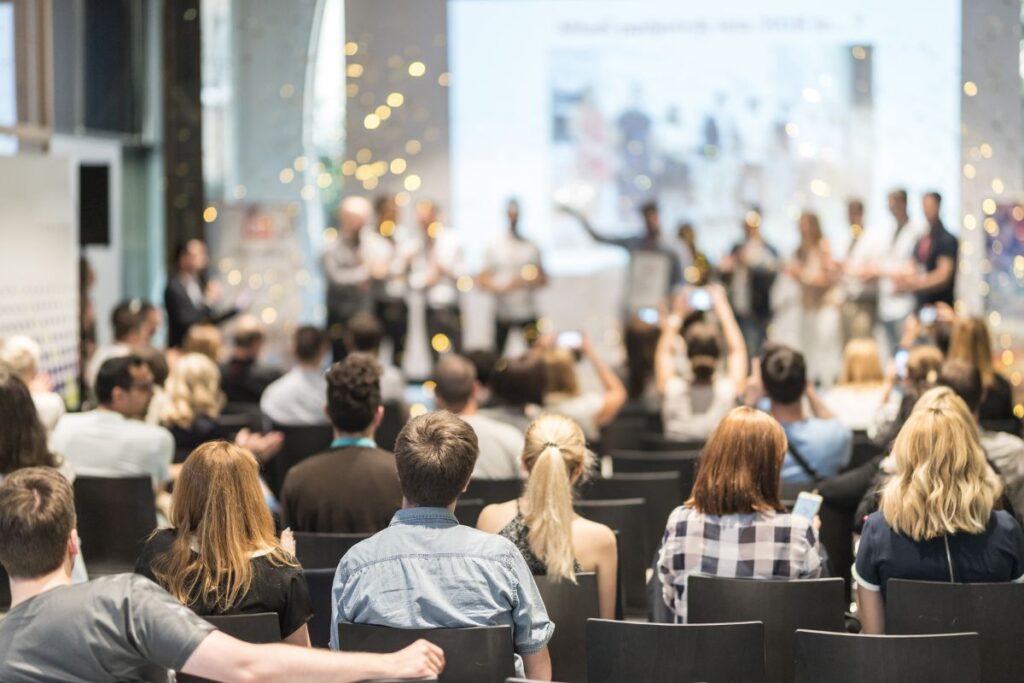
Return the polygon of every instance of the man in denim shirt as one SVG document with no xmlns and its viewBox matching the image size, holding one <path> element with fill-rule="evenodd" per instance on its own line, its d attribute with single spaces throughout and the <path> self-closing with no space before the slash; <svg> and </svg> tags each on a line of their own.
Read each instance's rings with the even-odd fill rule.
<svg viewBox="0 0 1024 683">
<path fill-rule="evenodd" d="M 442 411 L 423 415 L 410 420 L 397 438 L 395 455 L 403 496 L 403 508 L 396 513 L 389 527 L 352 548 L 339 563 L 333 584 L 331 649 L 339 649 L 337 622 L 364 623 L 399 628 L 449 628 L 504 625 L 512 626 L 517 675 L 550 681 L 551 667 L 547 644 L 554 630 L 532 576 L 519 550 L 507 539 L 460 525 L 453 514 L 456 500 L 468 483 L 479 453 L 476 435 L 467 423 L 450 413 Z"/>
</svg>

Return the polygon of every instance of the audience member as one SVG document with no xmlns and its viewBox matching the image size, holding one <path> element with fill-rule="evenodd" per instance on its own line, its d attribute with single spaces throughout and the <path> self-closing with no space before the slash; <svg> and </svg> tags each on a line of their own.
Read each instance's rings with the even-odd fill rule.
<svg viewBox="0 0 1024 683">
<path fill-rule="evenodd" d="M 923 395 L 894 442 L 892 453 L 896 471 L 884 488 L 880 510 L 870 515 L 864 525 L 853 573 L 857 585 L 858 612 L 865 634 L 884 633 L 884 609 L 887 581 L 893 578 L 954 583 L 1024 581 L 1024 533 L 1009 513 L 993 509 L 1003 486 L 987 464 L 976 436 L 977 432 L 967 406 L 948 387 L 938 387 Z"/>
<path fill-rule="evenodd" d="M 395 654 L 331 653 L 277 644 L 253 646 L 216 631 L 212 625 L 182 606 L 153 582 L 132 574 L 120 574 L 71 586 L 71 568 L 79 546 L 72 489 L 65 479 L 48 468 L 27 468 L 14 473 L 0 485 L 0 562 L 10 577 L 13 605 L 0 622 L 0 679 L 7 683 L 33 683 L 43 681 L 165 680 L 168 669 L 227 683 L 261 680 L 268 683 L 350 681 L 384 677 L 421 678 L 435 676 L 444 668 L 444 655 L 436 646 L 420 641 Z"/>
<path fill-rule="evenodd" d="M 265 334 L 262 325 L 254 316 L 241 316 L 236 324 L 233 336 L 233 347 L 230 357 L 221 367 L 221 387 L 225 394 L 229 404 L 258 405 L 265 388 L 281 375 L 278 371 L 260 364 L 260 357 L 265 340 Z"/>
<path fill-rule="evenodd" d="M 142 475 L 151 477 L 156 493 L 160 494 L 170 477 L 170 467 L 174 453 L 174 438 L 167 429 L 142 422 L 153 393 L 153 377 L 147 365 L 135 355 L 109 359 L 99 369 L 95 389 L 99 405 L 94 411 L 65 415 L 58 423 L 52 436 L 51 445 L 54 451 L 65 459 L 77 475 L 104 477 L 128 477 Z"/>
<path fill-rule="evenodd" d="M 994 370 L 992 347 L 989 331 L 984 319 L 977 317 L 957 318 L 953 321 L 947 358 L 951 360 L 962 360 L 978 368 L 982 378 L 984 393 L 978 412 L 981 420 L 987 422 L 1019 423 L 1019 419 L 1014 412 L 1014 394 L 1012 385 L 1002 374 Z"/>
<path fill-rule="evenodd" d="M 132 299 L 118 303 L 112 311 L 110 320 L 114 339 L 114 343 L 99 346 L 91 357 L 86 373 L 86 379 L 90 386 L 95 386 L 96 377 L 100 367 L 105 361 L 111 358 L 130 355 L 134 350 L 145 342 L 146 320 L 142 307 L 142 301 L 138 299 Z"/>
<path fill-rule="evenodd" d="M 514 500 L 485 507 L 476 525 L 480 530 L 498 534 L 512 541 L 521 552 L 534 576 L 545 575 L 575 583 L 575 574 L 582 572 L 597 572 L 600 618 L 614 619 L 617 582 L 617 542 L 614 532 L 606 526 L 580 517 L 573 509 L 573 486 L 589 477 L 594 469 L 593 455 L 587 450 L 584 435 L 578 425 L 568 418 L 558 415 L 544 415 L 535 420 L 527 431 L 522 457 L 524 467 L 529 473 L 523 496 Z"/>
<path fill-rule="evenodd" d="M 402 496 L 393 455 L 377 447 L 373 436 L 383 416 L 380 386 L 381 367 L 373 357 L 359 353 L 351 353 L 342 361 L 333 365 L 327 373 L 327 411 L 334 430 L 334 440 L 329 451 L 310 457 L 289 470 L 280 493 L 283 518 L 296 531 L 327 533 L 373 533 L 385 528 L 400 505 Z"/>
<path fill-rule="evenodd" d="M 144 300 L 141 300 L 141 315 L 143 319 L 142 337 L 140 346 L 147 347 L 153 347 L 153 341 L 163 324 L 163 315 L 161 309 L 152 303 Z"/>
<path fill-rule="evenodd" d="M 989 463 L 1000 477 L 1004 485 L 1005 495 L 1009 500 L 1018 519 L 1024 518 L 1024 440 L 1015 435 L 1000 431 L 987 430 L 979 424 L 979 442 Z M 960 360 L 947 360 L 939 373 L 938 384 L 950 388 L 966 405 L 973 415 L 977 424 L 985 391 L 981 374 L 977 367 Z"/>
<path fill-rule="evenodd" d="M 47 433 L 51 433 L 59 419 L 67 412 L 63 398 L 53 390 L 50 378 L 39 370 L 41 355 L 40 347 L 33 339 L 23 336 L 9 338 L 0 344 L 0 363 L 6 363 L 23 381 L 31 393 L 31 398 L 39 418 Z"/>
<path fill-rule="evenodd" d="M 624 333 L 625 365 L 622 373 L 625 378 L 628 405 L 638 406 L 644 412 L 650 414 L 661 414 L 661 399 L 655 379 L 655 355 L 661 331 L 657 325 L 641 320 L 635 316 L 627 322 Z"/>
<path fill-rule="evenodd" d="M 370 313 L 362 312 L 354 315 L 349 319 L 346 331 L 346 343 L 349 349 L 358 352 L 369 354 L 378 359 L 382 367 L 381 386 L 382 400 L 386 403 L 397 403 L 404 404 L 406 383 L 405 378 L 400 368 L 393 363 L 384 364 L 380 359 L 380 347 L 383 339 L 384 331 L 380 321 Z"/>
<path fill-rule="evenodd" d="M 833 415 L 850 429 L 856 431 L 866 431 L 873 420 L 887 391 L 876 342 L 870 338 L 855 338 L 846 343 L 843 354 L 843 367 L 838 383 L 826 391 L 824 398 L 825 404 Z"/>
<path fill-rule="evenodd" d="M 456 414 L 472 427 L 477 436 L 480 454 L 472 474 L 473 479 L 517 479 L 523 476 L 520 460 L 525 441 L 522 431 L 506 423 L 479 412 L 478 398 L 480 387 L 473 364 L 463 356 L 451 354 L 441 358 L 435 368 L 435 398 L 438 408 Z"/>
<path fill-rule="evenodd" d="M 658 563 L 665 603 L 674 614 L 676 623 L 685 623 L 687 618 L 687 598 L 685 593 L 689 576 L 697 573 L 728 577 L 768 579 L 798 579 L 819 577 L 823 570 L 823 554 L 815 524 L 810 519 L 787 513 L 779 498 L 780 474 L 787 451 L 786 435 L 779 423 L 770 416 L 747 407 L 732 409 L 710 436 L 703 451 L 691 497 L 669 516 Z"/>
<path fill-rule="evenodd" d="M 169 521 L 173 528 L 157 530 L 147 541 L 136 564 L 135 571 L 158 583 L 180 602 L 202 616 L 223 614 L 276 613 L 285 643 L 310 647 L 307 623 L 312 615 L 312 606 L 307 586 L 294 555 L 294 541 L 287 529 L 280 540 L 275 537 L 273 520 L 264 500 L 259 475 L 259 463 L 250 452 L 227 442 L 219 441 L 202 444 L 187 458 L 175 483 Z"/>
<path fill-rule="evenodd" d="M 818 396 L 812 384 L 808 382 L 804 357 L 800 352 L 782 345 L 767 346 L 759 363 L 755 365 L 752 381 L 754 397 L 763 393 L 771 400 L 770 413 L 783 427 L 788 443 L 788 450 L 782 469 L 782 481 L 795 484 L 812 484 L 835 475 L 849 463 L 852 452 L 852 432 L 835 418 Z M 806 397 L 811 413 L 805 414 L 803 402 Z"/>
<path fill-rule="evenodd" d="M 224 397 L 220 389 L 220 373 L 216 364 L 204 355 L 196 353 L 186 353 L 177 360 L 165 383 L 164 406 L 160 416 L 160 424 L 170 430 L 175 440 L 175 463 L 181 463 L 198 445 L 224 437 L 224 432 L 217 421 L 224 406 Z"/>
<path fill-rule="evenodd" d="M 329 346 L 325 332 L 313 326 L 300 326 L 295 333 L 293 341 L 293 351 L 296 363 L 292 369 L 266 387 L 260 399 L 261 412 L 277 425 L 319 425 L 327 423 L 326 404 L 327 383 L 324 375 L 323 366 Z"/>
<path fill-rule="evenodd" d="M 481 413 L 511 425 L 524 433 L 535 416 L 541 412 L 543 403 L 546 380 L 545 365 L 539 354 L 532 352 L 516 358 L 501 358 L 496 363 L 490 377 L 491 403 Z"/>
<path fill-rule="evenodd" d="M 223 335 L 217 326 L 207 323 L 199 323 L 191 326 L 185 336 L 180 349 L 180 353 L 196 353 L 204 355 L 214 362 L 219 363 L 223 354 Z"/>
<path fill-rule="evenodd" d="M 222 306 L 222 292 L 218 282 L 207 277 L 208 255 L 206 245 L 200 239 L 191 239 L 177 247 L 174 258 L 174 271 L 169 278 L 163 295 L 168 318 L 168 347 L 180 347 L 191 327 L 200 323 L 218 325 L 237 314 L 239 308 Z"/>
<path fill-rule="evenodd" d="M 575 351 L 567 348 L 551 347 L 544 352 L 544 359 L 546 375 L 544 401 L 545 409 L 571 418 L 581 427 L 588 441 L 597 441 L 600 437 L 600 428 L 611 422 L 619 412 L 626 400 L 626 391 L 621 379 L 601 358 L 592 345 L 588 336 L 584 334 L 580 348 L 581 356 L 588 361 L 595 372 L 601 385 L 601 391 L 583 392 L 578 381 Z"/>
<path fill-rule="evenodd" d="M 874 417 L 867 427 L 867 435 L 876 444 L 888 448 L 912 410 L 918 398 L 935 385 L 943 360 L 942 352 L 934 346 L 924 345 L 911 348 L 907 353 L 906 368 L 901 378 L 895 368 L 890 371 L 886 378 L 881 406 L 877 410 Z"/>
<path fill-rule="evenodd" d="M 477 439 L 470 425 L 444 411 L 424 414 L 409 421 L 398 437 L 395 454 L 404 504 L 387 528 L 353 547 L 339 562 L 333 586 L 331 648 L 339 649 L 337 622 L 366 623 L 398 628 L 446 628 L 511 625 L 518 676 L 550 681 L 551 668 L 547 645 L 554 630 L 526 561 L 516 547 L 507 539 L 460 525 L 453 513 L 458 495 L 466 489 L 478 455 Z M 414 597 L 416 609 L 409 609 L 409 598 Z"/>
<path fill-rule="evenodd" d="M 719 284 L 706 287 L 712 302 L 712 310 L 720 325 L 726 342 L 725 374 L 716 371 L 722 354 L 718 330 L 707 322 L 692 323 L 680 338 L 680 331 L 683 321 L 690 309 L 686 294 L 677 297 L 674 314 L 665 319 L 656 352 L 655 365 L 657 387 L 663 398 L 662 415 L 665 437 L 681 441 L 706 439 L 746 391 L 748 360 L 744 338 L 730 307 L 725 291 Z M 689 371 L 684 375 L 679 372 L 675 348 L 681 340 L 681 354 L 688 360 Z"/>
<path fill-rule="evenodd" d="M 3 419 L 3 426 L 0 430 L 0 480 L 16 470 L 28 467 L 59 467 L 62 463 L 48 448 L 46 431 L 39 418 L 27 385 L 13 368 L 0 363 L 0 415 Z M 69 469 L 65 475 L 73 477 L 73 473 Z"/>
<path fill-rule="evenodd" d="M 166 395 L 164 387 L 170 373 L 167 357 L 164 352 L 151 346 L 143 346 L 136 349 L 134 353 L 147 365 L 153 376 L 154 392 L 144 421 L 149 424 L 158 425 L 166 402 Z"/>
<path fill-rule="evenodd" d="M 462 355 L 472 363 L 475 369 L 477 381 L 479 385 L 477 400 L 479 407 L 483 408 L 489 406 L 491 399 L 491 377 L 497 364 L 501 358 L 493 349 L 475 349 L 466 351 Z"/>
</svg>

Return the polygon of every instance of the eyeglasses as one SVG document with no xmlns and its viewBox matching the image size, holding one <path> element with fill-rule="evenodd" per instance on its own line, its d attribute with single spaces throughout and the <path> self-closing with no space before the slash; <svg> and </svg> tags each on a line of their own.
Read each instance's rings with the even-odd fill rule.
<svg viewBox="0 0 1024 683">
<path fill-rule="evenodd" d="M 132 389 L 147 393 L 154 390 L 155 382 L 147 382 L 145 383 L 133 383 Z"/>
</svg>

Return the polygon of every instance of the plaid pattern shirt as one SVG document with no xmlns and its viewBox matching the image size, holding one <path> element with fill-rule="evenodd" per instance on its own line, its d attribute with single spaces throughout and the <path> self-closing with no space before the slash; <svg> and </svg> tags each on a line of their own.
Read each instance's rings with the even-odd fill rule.
<svg viewBox="0 0 1024 683">
<path fill-rule="evenodd" d="M 686 623 L 687 605 L 685 593 L 688 576 L 696 574 L 735 578 L 782 579 L 816 578 L 822 575 L 824 560 L 824 549 L 820 544 L 817 532 L 806 518 L 784 513 L 769 512 L 718 516 L 704 514 L 692 508 L 682 506 L 675 509 L 669 518 L 658 563 L 664 601 L 674 613 L 676 623 Z"/>
</svg>

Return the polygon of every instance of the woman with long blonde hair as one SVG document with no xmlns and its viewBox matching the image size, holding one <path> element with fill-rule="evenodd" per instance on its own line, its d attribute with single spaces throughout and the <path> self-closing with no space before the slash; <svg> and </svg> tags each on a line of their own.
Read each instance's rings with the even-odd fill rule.
<svg viewBox="0 0 1024 683">
<path fill-rule="evenodd" d="M 185 353 L 175 362 L 164 385 L 164 405 L 160 415 L 160 424 L 171 431 L 175 438 L 176 450 L 175 462 L 181 462 L 194 448 L 203 443 L 223 436 L 217 421 L 226 400 L 220 389 L 220 371 L 217 365 L 205 355 L 197 353 Z"/>
<path fill-rule="evenodd" d="M 849 341 L 844 348 L 842 369 L 838 383 L 827 390 L 823 398 L 825 403 L 836 418 L 852 430 L 865 431 L 871 423 L 887 392 L 887 388 L 881 365 L 877 343 L 871 338 L 856 338 Z"/>
<path fill-rule="evenodd" d="M 294 542 L 287 530 L 280 541 L 274 534 L 274 525 L 260 486 L 258 460 L 247 450 L 223 440 L 203 444 L 186 459 L 175 485 L 169 521 L 173 528 L 157 530 L 146 542 L 134 570 L 158 583 L 179 601 L 201 615 L 272 612 L 277 614 L 284 641 L 296 645 L 310 646 L 307 622 L 313 614 L 307 585 L 294 555 Z"/>
<path fill-rule="evenodd" d="M 601 618 L 614 618 L 617 574 L 617 544 L 614 533 L 606 526 L 580 517 L 573 509 L 573 486 L 582 479 L 588 477 L 594 466 L 592 455 L 586 448 L 583 432 L 574 421 L 561 415 L 547 414 L 537 418 L 527 430 L 522 460 L 528 475 L 523 496 L 518 499 L 485 507 L 478 520 L 478 529 L 507 537 L 519 548 L 534 574 L 575 582 L 575 573 L 596 571 Z"/>
<path fill-rule="evenodd" d="M 979 317 L 954 318 L 951 331 L 947 359 L 964 361 L 977 368 L 981 376 L 984 389 L 984 395 L 979 410 L 980 421 L 1016 422 L 1019 418 L 1014 414 L 1014 398 L 1012 385 L 1005 377 L 994 369 L 991 337 L 988 327 L 984 319 Z"/>
<path fill-rule="evenodd" d="M 948 387 L 938 387 L 923 394 L 896 438 L 892 451 L 895 471 L 883 489 L 880 510 L 870 515 L 865 522 L 854 569 L 860 615 L 865 633 L 884 633 L 884 604 L 887 581 L 893 579 L 965 583 L 1024 581 L 1024 533 L 1009 512 L 994 509 L 1003 489 L 997 474 L 992 470 L 979 443 L 977 428 L 968 406 Z"/>
</svg>

